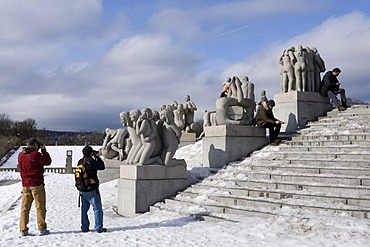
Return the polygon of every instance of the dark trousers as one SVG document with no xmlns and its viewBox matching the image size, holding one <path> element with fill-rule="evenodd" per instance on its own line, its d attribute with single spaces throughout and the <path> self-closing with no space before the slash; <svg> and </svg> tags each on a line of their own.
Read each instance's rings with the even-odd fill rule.
<svg viewBox="0 0 370 247">
<path fill-rule="evenodd" d="M 271 123 L 266 123 L 264 126 L 264 128 L 268 128 L 269 129 L 269 133 L 270 143 L 277 139 L 281 128 L 281 124 Z"/>
</svg>

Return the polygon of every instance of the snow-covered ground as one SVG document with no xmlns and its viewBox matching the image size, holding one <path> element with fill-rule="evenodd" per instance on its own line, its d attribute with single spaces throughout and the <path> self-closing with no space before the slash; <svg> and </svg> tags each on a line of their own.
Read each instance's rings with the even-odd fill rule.
<svg viewBox="0 0 370 247">
<path fill-rule="evenodd" d="M 45 174 L 47 197 L 47 221 L 51 234 L 39 237 L 37 233 L 34 207 L 30 216 L 30 233 L 36 235 L 23 238 L 18 237 L 18 226 L 20 207 L 20 196 L 21 186 L 20 181 L 14 184 L 0 186 L 0 246 L 161 246 L 293 246 L 357 246 L 370 246 L 370 220 L 332 215 L 321 216 L 313 215 L 297 215 L 290 217 L 283 216 L 272 218 L 246 217 L 241 223 L 223 222 L 208 222 L 200 221 L 174 213 L 164 212 L 146 213 L 133 218 L 126 218 L 118 216 L 112 209 L 116 204 L 117 192 L 117 180 L 101 184 L 101 192 L 104 210 L 104 226 L 108 228 L 108 232 L 100 234 L 94 232 L 80 233 L 80 211 L 78 207 L 78 193 L 75 188 L 73 175 L 67 174 Z M 207 169 L 202 167 L 202 141 L 192 145 L 186 146 L 178 150 L 176 157 L 185 159 L 188 165 L 188 169 L 196 176 L 209 176 Z M 60 159 L 65 162 L 65 149 L 54 152 L 52 147 L 47 147 L 55 163 Z M 11 172 L 0 172 L 0 181 L 19 179 L 19 173 Z M 82 146 L 77 151 L 72 151 L 80 156 Z M 93 224 L 93 215 L 90 213 L 91 224 Z M 74 150 L 75 147 L 64 147 Z M 13 156 L 7 163 L 12 162 Z M 285 212 L 289 214 L 289 207 Z"/>
</svg>

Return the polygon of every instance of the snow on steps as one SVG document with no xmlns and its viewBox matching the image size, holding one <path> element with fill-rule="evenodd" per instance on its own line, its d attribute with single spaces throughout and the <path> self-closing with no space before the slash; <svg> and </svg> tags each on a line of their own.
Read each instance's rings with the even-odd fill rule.
<svg viewBox="0 0 370 247">
<path fill-rule="evenodd" d="M 168 199 L 151 207 L 151 211 L 160 210 L 171 210 L 190 215 L 207 220 L 227 220 L 238 221 L 238 216 L 257 216 L 261 217 L 288 216 L 296 213 L 338 214 L 370 219 L 370 110 L 369 106 L 353 106 L 344 112 L 332 111 L 327 116 L 309 124 L 311 127 L 300 130 L 298 135 L 276 147 L 268 146 L 254 153 L 243 161 L 238 163 L 230 163 L 227 168 L 180 193 L 172 199 Z M 352 126 L 362 126 L 357 128 Z"/>
</svg>

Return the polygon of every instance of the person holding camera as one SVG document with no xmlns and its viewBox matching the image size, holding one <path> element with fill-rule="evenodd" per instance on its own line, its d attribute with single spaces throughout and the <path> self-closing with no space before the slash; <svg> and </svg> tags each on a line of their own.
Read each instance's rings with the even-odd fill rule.
<svg viewBox="0 0 370 247">
<path fill-rule="evenodd" d="M 22 148 L 22 150 L 18 156 L 18 164 L 22 181 L 22 197 L 20 219 L 19 223 L 20 233 L 20 237 L 27 236 L 29 228 L 27 226 L 29 222 L 29 214 L 33 201 L 35 201 L 37 224 L 39 235 L 45 235 L 51 233 L 47 229 L 47 225 L 45 221 L 46 215 L 46 197 L 43 172 L 44 174 L 44 166 L 50 165 L 52 161 L 50 156 L 45 147 L 45 144 L 41 144 L 36 138 L 31 138 L 27 140 L 27 146 Z M 38 151 L 41 147 L 41 153 Z"/>
<path fill-rule="evenodd" d="M 99 180 L 97 174 L 97 170 L 105 170 L 105 165 L 103 161 L 99 156 L 99 152 L 94 150 L 91 146 L 85 146 L 82 151 L 83 157 L 78 163 L 85 163 L 85 168 L 89 178 L 93 179 L 95 182 L 88 191 L 80 191 L 81 201 L 81 228 L 82 232 L 89 232 L 89 224 L 88 211 L 91 205 L 94 212 L 95 226 L 95 230 L 99 233 L 106 232 L 107 228 L 103 228 L 103 212 L 101 198 L 99 190 Z"/>
</svg>

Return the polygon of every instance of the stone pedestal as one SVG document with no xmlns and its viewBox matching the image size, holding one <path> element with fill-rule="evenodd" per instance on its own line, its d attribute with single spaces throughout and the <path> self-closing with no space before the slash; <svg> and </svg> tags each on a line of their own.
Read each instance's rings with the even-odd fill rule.
<svg viewBox="0 0 370 247">
<path fill-rule="evenodd" d="M 99 171 L 98 170 L 98 175 L 100 182 L 101 183 L 106 182 L 119 178 L 119 172 L 120 166 L 122 162 L 118 160 L 104 159 L 105 166 L 105 170 Z"/>
<path fill-rule="evenodd" d="M 221 125 L 217 126 L 209 126 L 204 128 L 205 136 L 203 139 L 203 166 L 218 169 L 229 163 L 229 162 L 238 160 L 246 156 L 256 150 L 264 146 L 268 143 L 266 136 L 266 129 L 253 126 L 233 125 Z"/>
<path fill-rule="evenodd" d="M 180 148 L 187 145 L 192 144 L 194 144 L 196 141 L 196 135 L 197 134 L 193 133 L 182 132 L 181 139 L 180 137 L 180 142 L 178 148 Z"/>
<path fill-rule="evenodd" d="M 318 117 L 326 115 L 326 113 L 332 109 L 329 98 L 315 92 L 310 92 L 292 91 L 287 93 L 275 94 L 274 98 L 276 105 L 273 110 L 275 117 L 278 119 L 285 121 L 286 124 L 282 125 L 281 131 L 289 133 L 294 131 L 307 125 L 307 122 L 317 120 Z"/>
<path fill-rule="evenodd" d="M 132 217 L 139 213 L 143 213 L 149 211 L 149 206 L 153 205 L 158 202 L 176 195 L 178 191 L 180 191 L 188 187 L 187 172 L 186 165 L 184 160 L 176 160 L 179 165 L 168 167 L 160 165 L 149 165 L 145 166 L 127 165 L 120 165 L 120 177 L 118 180 L 118 202 L 117 200 L 118 213 L 123 216 Z"/>
</svg>

